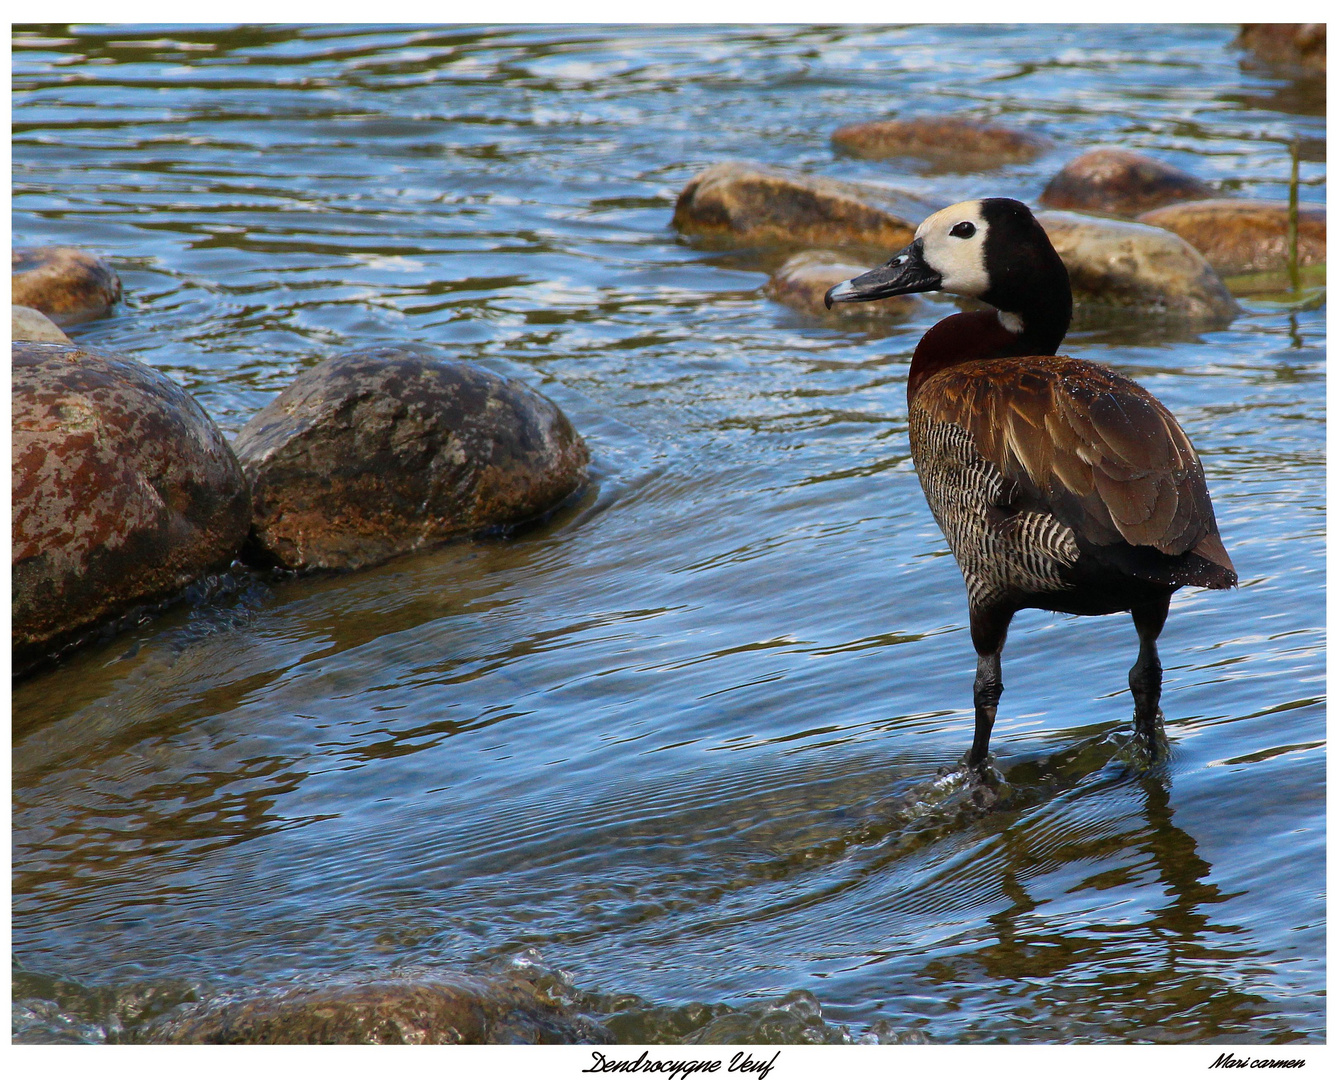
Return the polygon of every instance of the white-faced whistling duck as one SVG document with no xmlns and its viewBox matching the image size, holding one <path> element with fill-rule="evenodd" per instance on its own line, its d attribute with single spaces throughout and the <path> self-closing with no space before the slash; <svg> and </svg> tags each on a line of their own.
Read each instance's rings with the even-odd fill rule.
<svg viewBox="0 0 1338 1080">
<path fill-rule="evenodd" d="M 1236 585 L 1237 575 L 1220 537 L 1200 460 L 1172 413 L 1146 390 L 1107 367 L 1055 354 L 1070 325 L 1072 297 L 1066 268 L 1027 206 L 1012 199 L 992 198 L 960 203 L 935 213 L 920 225 L 913 242 L 884 265 L 833 287 L 826 294 L 827 305 L 936 290 L 977 298 L 997 310 L 953 314 L 928 330 L 914 351 L 907 384 L 909 441 L 925 497 L 962 571 L 968 593 L 971 636 L 979 661 L 974 685 L 975 737 L 967 762 L 977 767 L 985 758 L 1001 692 L 1001 652 L 1011 617 L 1024 607 L 1089 616 L 1130 611 L 1141 645 L 1128 679 L 1135 705 L 1135 727 L 1155 758 L 1162 671 L 1156 645 L 1174 592 L 1186 584 L 1221 590 Z"/>
</svg>

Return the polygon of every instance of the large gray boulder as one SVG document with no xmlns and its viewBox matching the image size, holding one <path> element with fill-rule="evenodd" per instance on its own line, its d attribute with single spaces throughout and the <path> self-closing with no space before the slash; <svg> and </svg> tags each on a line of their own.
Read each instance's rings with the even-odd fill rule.
<svg viewBox="0 0 1338 1080">
<path fill-rule="evenodd" d="M 1286 269 L 1289 261 L 1288 223 L 1289 205 L 1284 200 L 1213 199 L 1171 205 L 1144 213 L 1137 220 L 1175 233 L 1197 249 L 1220 275 L 1233 275 Z M 1301 204 L 1298 215 L 1298 264 L 1304 267 L 1326 262 L 1326 216 L 1323 206 Z"/>
<path fill-rule="evenodd" d="M 1097 148 L 1083 154 L 1068 163 L 1049 181 L 1040 198 L 1040 204 L 1049 209 L 1079 211 L 1129 217 L 1151 209 L 1172 203 L 1212 197 L 1216 193 L 1210 186 L 1184 171 L 1143 154 L 1118 148 Z"/>
<path fill-rule="evenodd" d="M 30 248 L 17 248 L 12 251 L 12 303 L 36 309 L 60 326 L 66 326 L 105 316 L 122 296 L 122 286 L 118 275 L 102 260 L 82 250 L 72 247 L 51 246 Z"/>
<path fill-rule="evenodd" d="M 1125 309 L 1199 323 L 1224 324 L 1241 310 L 1220 278 L 1200 253 L 1177 235 L 1149 225 L 1057 211 L 1043 211 L 1035 214 L 1067 268 L 1076 303 Z"/>
<path fill-rule="evenodd" d="M 589 456 L 585 444 L 557 405 L 525 385 L 467 363 L 446 360 L 427 349 L 407 346 L 365 348 L 328 360 L 307 371 L 247 423 L 233 446 L 253 487 L 254 541 L 268 558 L 291 570 L 357 569 L 458 536 L 535 519 L 564 500 L 584 483 Z"/>
<path fill-rule="evenodd" d="M 249 492 L 243 474 L 223 435 L 190 395 L 164 374 L 128 358 L 59 344 L 23 342 L 12 345 L 12 653 L 19 669 L 140 605 L 170 597 L 210 570 L 228 565 L 246 538 L 250 520 Z"/>
<path fill-rule="evenodd" d="M 907 212 L 917 221 L 925 215 L 923 204 L 910 195 L 882 185 L 850 183 L 746 162 L 730 161 L 710 166 L 691 179 L 678 197 L 672 224 L 682 233 L 735 246 L 802 247 L 844 247 L 887 252 L 897 251 L 912 240 L 915 227 L 906 216 Z"/>
</svg>

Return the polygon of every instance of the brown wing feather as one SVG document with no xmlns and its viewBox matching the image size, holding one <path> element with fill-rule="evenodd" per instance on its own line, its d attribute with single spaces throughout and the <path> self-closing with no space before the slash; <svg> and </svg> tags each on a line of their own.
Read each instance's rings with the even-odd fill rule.
<svg viewBox="0 0 1338 1080">
<path fill-rule="evenodd" d="M 1220 540 L 1201 464 L 1189 440 L 1169 411 L 1146 390 L 1106 367 L 1066 357 L 1025 357 L 968 362 L 940 371 L 924 382 L 916 396 L 916 408 L 925 408 L 934 419 L 958 424 L 972 434 L 978 451 L 1082 538 L 1099 546 L 1125 541 L 1176 556 L 1191 551 L 1230 570 L 1231 563 Z"/>
</svg>

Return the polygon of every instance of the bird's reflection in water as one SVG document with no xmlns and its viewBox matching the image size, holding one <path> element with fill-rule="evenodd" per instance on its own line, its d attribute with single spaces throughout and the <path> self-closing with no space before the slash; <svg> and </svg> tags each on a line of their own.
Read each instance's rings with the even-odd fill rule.
<svg viewBox="0 0 1338 1080">
<path fill-rule="evenodd" d="M 975 803 L 1004 817 L 993 849 L 1004 906 L 986 919 L 960 953 L 928 962 L 917 975 L 954 1001 L 984 993 L 995 1001 L 962 1035 L 968 1039 L 1189 1042 L 1202 1040 L 1269 1043 L 1293 1041 L 1301 1037 L 1279 1022 L 1267 1000 L 1240 987 L 1254 957 L 1258 975 L 1266 977 L 1265 960 L 1246 944 L 1248 928 L 1213 920 L 1214 908 L 1241 894 L 1221 890 L 1192 835 L 1174 823 L 1169 767 L 1138 768 L 1141 753 L 1131 737 L 1109 735 L 1078 743 L 1052 756 L 1011 766 L 1003 775 L 978 777 Z M 1137 799 L 1137 814 L 1111 815 L 1111 799 L 1127 800 Z M 1164 904 L 1137 907 L 1152 883 L 1159 884 Z M 1063 818 L 1049 812 L 1049 802 L 1072 802 Z M 1097 800 L 1089 812 L 1081 814 L 1079 800 Z M 1085 771 L 1103 757 L 1106 765 Z"/>
</svg>

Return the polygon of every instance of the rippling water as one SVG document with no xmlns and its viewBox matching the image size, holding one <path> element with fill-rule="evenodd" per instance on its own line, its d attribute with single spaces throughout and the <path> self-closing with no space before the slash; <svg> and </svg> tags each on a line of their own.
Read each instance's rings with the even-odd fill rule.
<svg viewBox="0 0 1338 1080">
<path fill-rule="evenodd" d="M 147 987 L 231 988 L 428 963 L 468 972 L 531 948 L 589 994 L 638 996 L 652 1016 L 692 1001 L 745 1006 L 805 990 L 854 1038 L 881 1029 L 947 1041 L 1320 1041 L 1324 1039 L 1324 301 L 1250 297 L 1230 328 L 1203 334 L 1130 320 L 1070 335 L 1066 348 L 1135 376 L 1176 412 L 1202 454 L 1240 590 L 1177 593 L 1163 643 L 1168 764 L 1147 770 L 1129 753 L 1131 622 L 1022 613 L 1013 625 L 994 749 L 1006 781 L 999 804 L 978 806 L 951 767 L 970 744 L 973 664 L 961 579 L 919 491 L 906 445 L 904 385 L 910 349 L 949 305 L 929 301 L 906 325 L 860 330 L 798 316 L 762 297 L 763 257 L 706 252 L 677 240 L 668 224 L 676 192 L 706 163 L 744 157 L 851 179 L 889 179 L 935 203 L 989 193 L 1033 200 L 1059 164 L 1102 142 L 1139 148 L 1249 197 L 1285 198 L 1289 140 L 1303 138 L 1302 198 L 1325 201 L 1324 88 L 1244 64 L 1227 27 L 221 29 L 117 26 L 14 34 L 14 242 L 79 244 L 111 257 L 128 296 L 114 317 L 74 330 L 77 343 L 134 355 L 187 385 L 230 435 L 306 366 L 357 344 L 423 342 L 533 384 L 564 407 L 593 449 L 593 482 L 580 502 L 517 537 L 460 543 L 354 575 L 300 580 L 246 577 L 13 688 L 13 934 L 18 996 L 59 998 L 65 1038 L 104 1038 L 115 1001 Z M 1028 126 L 1056 142 L 1038 162 L 967 177 L 839 157 L 827 137 L 839 124 L 888 114 L 966 111 Z"/>
</svg>

